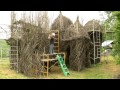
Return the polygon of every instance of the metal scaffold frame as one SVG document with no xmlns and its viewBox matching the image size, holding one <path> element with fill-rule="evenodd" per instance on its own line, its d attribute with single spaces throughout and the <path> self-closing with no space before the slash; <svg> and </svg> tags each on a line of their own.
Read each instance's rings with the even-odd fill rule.
<svg viewBox="0 0 120 90">
<path fill-rule="evenodd" d="M 11 60 L 10 65 L 12 64 L 13 65 L 14 63 L 14 70 L 16 65 L 17 71 L 18 72 L 19 71 L 18 66 L 18 59 L 19 61 L 18 52 L 18 40 L 16 40 L 16 44 L 14 45 L 9 46 L 11 47 L 10 54 L 10 62 Z M 16 60 L 16 62 L 12 63 L 12 60 Z M 14 48 L 17 50 L 12 50 Z M 15 53 L 17 54 L 14 54 Z M 14 57 L 16 58 L 13 58 Z"/>
<path fill-rule="evenodd" d="M 57 64 L 58 64 L 58 60 L 56 58 L 56 54 L 57 55 L 63 55 L 64 60 L 64 64 L 66 59 L 66 54 L 64 52 L 60 52 L 60 35 L 59 30 L 51 30 L 51 33 L 55 33 L 56 38 L 55 36 L 54 49 L 54 54 L 53 54 L 55 57 L 53 58 L 52 59 L 50 54 L 43 53 L 43 55 L 41 55 L 41 66 L 42 64 L 41 72 L 42 74 L 40 75 L 44 74 L 42 75 L 46 76 L 44 75 L 45 73 L 48 78 L 49 70 Z M 53 62 L 55 63 L 50 66 L 49 64 L 52 62 Z M 46 62 L 46 66 L 45 64 Z M 44 51 L 45 53 L 45 50 Z"/>
<path fill-rule="evenodd" d="M 93 37 L 92 35 L 93 38 L 92 39 L 94 48 L 93 46 L 93 53 L 89 53 L 94 55 L 92 56 L 94 57 L 89 57 L 94 61 L 94 65 L 96 63 L 96 59 L 100 59 L 101 58 L 100 55 L 100 45 L 101 43 L 100 36 L 101 38 L 100 34 L 101 36 L 100 32 L 101 33 L 99 28 L 99 30 L 95 30 L 94 27 L 94 19 L 93 21 L 93 30 L 91 30 L 91 32 L 90 36 L 92 33 Z"/>
<path fill-rule="evenodd" d="M 18 40 L 16 40 L 16 44 L 14 45 L 10 45 L 10 50 L 5 50 L 4 49 L 4 48 L 1 47 L 1 52 L 0 50 L 1 56 L 1 58 L 2 60 L 0 61 L 3 61 L 2 53 L 3 55 L 3 49 L 4 51 L 5 52 L 9 52 L 9 59 L 10 63 L 7 63 L 3 62 L 4 63 L 0 62 L 0 64 L 10 64 L 11 67 L 11 65 L 16 66 L 17 70 L 18 73 L 18 58 L 19 60 L 18 55 Z M 1 35 L 5 34 L 7 36 L 4 38 L 9 39 L 10 37 L 11 32 L 8 30 L 6 30 L 6 28 L 4 28 L 1 26 L 0 26 L 1 30 L 0 33 Z M 13 59 L 16 60 L 13 64 L 11 61 L 12 60 L 14 60 L 10 57 L 13 56 L 17 59 Z M 4 25 L 5 26 L 9 26 L 9 28 L 7 28 L 8 29 L 10 29 L 10 27 L 9 25 L 3 24 Z M 12 48 L 16 48 L 16 50 L 12 50 Z M 14 52 L 14 54 L 10 53 L 13 52 Z M 2 24 L 0 24 L 1 25 L 2 25 Z M 15 55 L 15 53 L 16 53 L 16 54 Z M 15 69 L 15 68 L 14 67 L 14 69 Z"/>
</svg>

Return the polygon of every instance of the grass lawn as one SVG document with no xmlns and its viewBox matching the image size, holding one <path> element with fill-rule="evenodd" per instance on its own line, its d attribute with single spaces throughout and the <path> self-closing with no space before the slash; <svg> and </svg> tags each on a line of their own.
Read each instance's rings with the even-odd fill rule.
<svg viewBox="0 0 120 90">
<path fill-rule="evenodd" d="M 111 56 L 107 57 L 109 58 L 105 58 L 107 59 L 106 61 L 104 57 L 102 57 L 101 63 L 100 63 L 96 65 L 92 65 L 91 68 L 87 68 L 79 72 L 75 71 L 69 69 L 70 73 L 70 75 L 66 77 L 67 76 L 64 76 L 59 66 L 58 68 L 57 66 L 51 69 L 51 72 L 50 72 L 48 77 L 43 77 L 46 79 L 111 79 L 115 78 L 116 75 L 120 74 L 120 65 L 116 65 L 116 63 L 113 57 Z M 10 69 L 9 61 L 7 60 L 1 61 L 0 59 L 0 79 L 41 79 L 40 75 L 39 77 L 28 77 L 16 72 L 16 71 Z M 107 64 L 106 62 L 107 60 Z M 3 65 L 2 63 L 3 61 Z"/>
<path fill-rule="evenodd" d="M 27 79 L 28 77 L 21 74 L 19 74 L 15 71 L 10 69 L 9 61 L 7 60 L 0 60 L 0 79 Z"/>
</svg>

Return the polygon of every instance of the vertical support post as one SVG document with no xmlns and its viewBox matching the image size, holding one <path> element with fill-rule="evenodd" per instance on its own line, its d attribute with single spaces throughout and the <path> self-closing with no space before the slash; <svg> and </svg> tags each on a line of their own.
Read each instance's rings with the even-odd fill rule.
<svg viewBox="0 0 120 90">
<path fill-rule="evenodd" d="M 64 62 L 66 65 L 66 53 L 64 53 Z"/>
<path fill-rule="evenodd" d="M 60 38 L 59 29 L 58 32 L 58 54 L 60 51 Z"/>
<path fill-rule="evenodd" d="M 18 72 L 18 39 L 17 41 L 17 74 Z"/>
<path fill-rule="evenodd" d="M 1 61 L 2 59 L 2 46 L 1 48 Z"/>
<path fill-rule="evenodd" d="M 94 65 L 95 63 L 95 41 L 94 32 L 95 34 L 94 29 L 94 19 L 93 22 L 93 37 L 94 49 L 94 59 L 93 57 L 94 61 Z"/>
<path fill-rule="evenodd" d="M 101 45 L 100 38 L 101 40 L 100 33 L 100 28 L 98 33 L 99 35 L 98 43 L 99 41 L 98 52 L 98 53 L 100 59 L 101 49 Z"/>
<path fill-rule="evenodd" d="M 47 61 L 47 76 L 48 78 L 48 74 L 49 70 L 48 72 L 49 68 L 49 61 Z"/>
</svg>

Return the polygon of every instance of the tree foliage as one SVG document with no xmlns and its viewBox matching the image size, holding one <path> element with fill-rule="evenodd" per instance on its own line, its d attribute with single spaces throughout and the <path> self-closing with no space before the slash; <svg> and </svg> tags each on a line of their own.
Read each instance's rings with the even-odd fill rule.
<svg viewBox="0 0 120 90">
<path fill-rule="evenodd" d="M 9 55 L 10 46 L 7 44 L 5 40 L 1 39 L 0 40 L 0 58 L 7 58 Z"/>
<path fill-rule="evenodd" d="M 111 11 L 105 11 L 105 13 L 106 13 L 108 18 L 104 21 L 103 21 L 102 25 L 104 29 L 103 30 L 103 40 L 102 38 L 103 41 L 108 40 L 113 40 L 114 38 L 114 31 L 113 27 L 114 29 L 115 17 L 114 18 Z"/>
<path fill-rule="evenodd" d="M 111 29 L 116 33 L 114 33 L 115 35 L 114 42 L 115 42 L 114 47 L 114 53 L 117 57 L 116 60 L 117 58 L 117 63 L 120 64 L 120 11 L 111 11 L 109 12 L 105 12 L 107 13 L 109 17 L 108 17 L 107 21 L 109 21 L 109 25 L 111 22 L 111 27 L 110 25 Z"/>
</svg>

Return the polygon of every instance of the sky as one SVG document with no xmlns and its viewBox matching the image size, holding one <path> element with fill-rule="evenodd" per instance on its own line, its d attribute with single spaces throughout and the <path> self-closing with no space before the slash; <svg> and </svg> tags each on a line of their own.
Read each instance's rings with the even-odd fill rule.
<svg viewBox="0 0 120 90">
<path fill-rule="evenodd" d="M 104 11 L 62 11 L 62 15 L 66 16 L 67 17 L 73 21 L 73 24 L 76 20 L 77 16 L 79 16 L 80 23 L 84 25 L 86 23 L 90 20 L 95 19 L 99 20 L 103 20 L 104 17 L 106 20 L 107 17 L 104 13 Z M 9 38 L 9 33 L 5 34 L 5 31 L 4 30 L 8 31 L 9 30 L 9 26 L 11 22 L 11 18 L 10 17 L 11 11 L 0 11 L 0 39 Z M 53 23 L 54 19 L 58 16 L 60 11 L 48 11 L 48 15 L 50 20 L 50 23 Z M 22 11 L 17 11 L 17 18 L 19 19 L 21 16 Z M 2 26 L 3 29 L 1 29 Z"/>
</svg>

